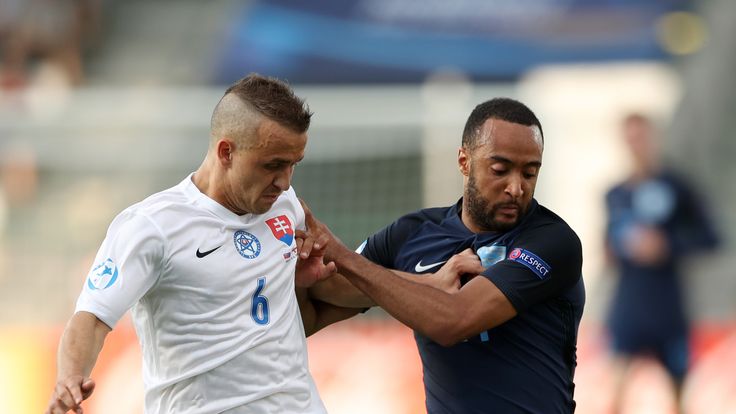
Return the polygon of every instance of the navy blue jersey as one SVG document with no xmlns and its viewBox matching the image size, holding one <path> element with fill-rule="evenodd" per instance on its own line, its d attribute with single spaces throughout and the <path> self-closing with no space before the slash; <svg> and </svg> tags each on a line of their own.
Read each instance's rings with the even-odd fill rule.
<svg viewBox="0 0 736 414">
<path fill-rule="evenodd" d="M 578 237 L 562 219 L 533 200 L 530 209 L 518 225 L 508 232 L 492 232 L 474 233 L 467 229 L 460 219 L 461 201 L 452 207 L 426 209 L 404 216 L 369 238 L 362 252 L 369 260 L 388 268 L 413 273 L 434 272 L 453 255 L 471 247 L 481 259 L 486 269 L 483 274 L 503 292 L 517 311 L 517 316 L 498 326 L 450 347 L 444 347 L 415 331 L 415 337 L 423 365 L 427 412 L 432 413 L 569 413 L 574 411 L 573 376 L 576 363 L 576 340 L 585 298 L 583 281 L 581 276 L 582 250 Z"/>
<path fill-rule="evenodd" d="M 617 263 L 620 276 L 612 302 L 608 322 L 615 341 L 631 342 L 625 338 L 636 338 L 637 348 L 654 348 L 663 342 L 686 335 L 688 330 L 679 277 L 678 266 L 682 258 L 691 253 L 716 246 L 717 239 L 711 223 L 700 200 L 696 197 L 682 179 L 669 172 L 663 172 L 647 180 L 635 184 L 627 182 L 615 186 L 606 194 L 606 204 L 608 212 L 607 244 Z M 638 264 L 631 259 L 626 247 L 626 238 L 635 237 L 637 226 L 647 226 L 661 231 L 666 237 L 670 253 L 662 263 L 647 265 Z M 620 344 L 630 352 L 635 345 Z"/>
</svg>

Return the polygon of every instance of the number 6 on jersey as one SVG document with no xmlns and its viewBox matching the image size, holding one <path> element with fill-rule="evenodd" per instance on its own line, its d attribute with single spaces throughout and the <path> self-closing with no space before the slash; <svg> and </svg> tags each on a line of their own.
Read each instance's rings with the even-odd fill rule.
<svg viewBox="0 0 736 414">
<path fill-rule="evenodd" d="M 266 278 L 262 277 L 257 280 L 257 287 L 253 295 L 251 314 L 252 317 L 255 322 L 260 325 L 265 325 L 269 323 L 269 306 L 267 297 L 260 295 L 265 286 Z"/>
</svg>

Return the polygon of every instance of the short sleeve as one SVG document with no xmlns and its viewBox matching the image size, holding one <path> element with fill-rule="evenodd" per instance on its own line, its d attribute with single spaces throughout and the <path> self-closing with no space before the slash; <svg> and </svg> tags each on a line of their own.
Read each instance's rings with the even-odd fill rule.
<svg viewBox="0 0 736 414">
<path fill-rule="evenodd" d="M 582 248 L 579 238 L 570 228 L 562 224 L 551 224 L 528 230 L 520 234 L 507 253 L 506 258 L 490 267 L 482 274 L 497 286 L 506 296 L 518 313 L 540 302 L 562 294 L 564 290 L 572 286 L 581 278 L 582 266 Z"/>
<path fill-rule="evenodd" d="M 393 268 L 394 259 L 390 249 L 391 245 L 391 237 L 393 225 L 389 225 L 378 232 L 368 237 L 358 249 L 357 252 L 361 254 L 368 259 L 373 262 L 387 268 Z"/>
<path fill-rule="evenodd" d="M 291 202 L 294 208 L 295 214 L 295 224 L 294 229 L 299 230 L 306 231 L 305 213 L 303 208 L 292 186 L 287 191 L 287 196 Z"/>
<path fill-rule="evenodd" d="M 389 269 L 395 269 L 396 265 L 395 261 L 396 257 L 406 241 L 422 224 L 425 219 L 420 213 L 413 213 L 400 218 L 371 236 L 370 236 L 356 251 L 373 262 Z"/>
<path fill-rule="evenodd" d="M 112 329 L 126 311 L 130 308 L 154 285 L 160 274 L 165 251 L 164 238 L 156 225 L 147 217 L 126 211 L 120 214 L 109 227 L 106 237 L 99 249 L 76 305 L 76 312 L 83 311 L 90 312 Z"/>
</svg>

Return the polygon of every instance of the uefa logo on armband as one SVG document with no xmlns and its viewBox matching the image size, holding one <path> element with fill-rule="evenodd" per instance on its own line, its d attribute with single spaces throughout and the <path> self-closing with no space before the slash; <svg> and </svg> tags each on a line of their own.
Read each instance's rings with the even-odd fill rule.
<svg viewBox="0 0 736 414">
<path fill-rule="evenodd" d="M 103 290 L 108 288 L 114 284 L 118 277 L 118 269 L 114 262 L 111 258 L 107 258 L 105 261 L 93 267 L 88 277 L 87 285 L 90 290 Z"/>
<path fill-rule="evenodd" d="M 236 248 L 240 255 L 247 259 L 254 259 L 260 254 L 261 248 L 261 244 L 257 237 L 250 233 L 243 230 L 237 230 L 234 235 L 234 243 Z"/>
</svg>

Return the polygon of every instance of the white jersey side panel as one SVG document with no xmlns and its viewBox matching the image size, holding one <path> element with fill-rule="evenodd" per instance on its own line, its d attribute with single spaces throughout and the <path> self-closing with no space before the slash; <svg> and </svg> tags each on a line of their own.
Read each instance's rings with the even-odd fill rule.
<svg viewBox="0 0 736 414">
<path fill-rule="evenodd" d="M 125 210 L 112 224 L 78 302 L 77 309 L 93 313 L 112 327 L 131 304 L 134 324 L 142 347 L 146 413 L 325 413 L 308 369 L 305 337 L 294 289 L 294 271 L 297 258 L 293 231 L 304 226 L 304 213 L 292 189 L 286 191 L 266 214 L 237 216 L 199 192 L 190 177 L 177 186 L 157 194 Z M 116 272 L 113 283 L 107 274 Z"/>
</svg>

